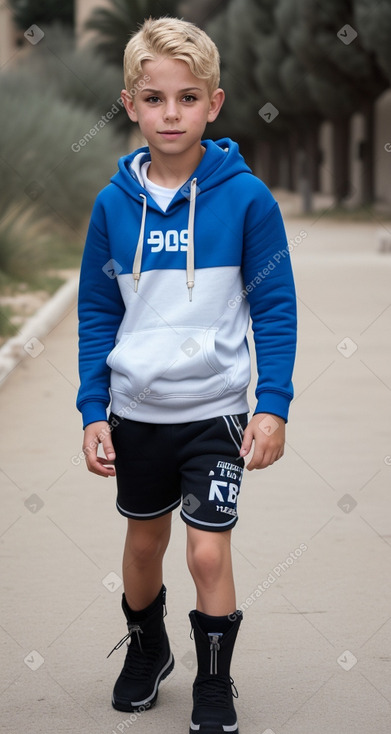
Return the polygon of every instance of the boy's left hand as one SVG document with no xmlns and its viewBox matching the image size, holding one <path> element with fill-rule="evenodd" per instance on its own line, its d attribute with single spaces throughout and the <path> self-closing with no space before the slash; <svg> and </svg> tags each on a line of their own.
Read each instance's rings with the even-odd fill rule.
<svg viewBox="0 0 391 734">
<path fill-rule="evenodd" d="M 266 468 L 282 457 L 284 452 L 285 434 L 285 421 L 280 417 L 275 415 L 263 413 L 258 413 L 253 416 L 245 429 L 240 454 L 243 457 L 247 456 L 251 450 L 252 445 L 254 440 L 254 452 L 250 462 L 248 463 L 247 468 L 249 470 Z"/>
</svg>

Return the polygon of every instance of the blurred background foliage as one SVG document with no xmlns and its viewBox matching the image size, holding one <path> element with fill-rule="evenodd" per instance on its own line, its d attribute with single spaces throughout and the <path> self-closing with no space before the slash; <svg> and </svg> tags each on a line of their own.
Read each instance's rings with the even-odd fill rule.
<svg viewBox="0 0 391 734">
<path fill-rule="evenodd" d="M 54 22 L 59 22 L 62 26 L 74 27 L 74 4 L 73 0 L 64 0 L 60 3 L 50 0 L 8 0 L 13 12 L 14 23 L 22 30 L 25 30 L 35 23 L 38 27 L 46 26 Z"/>
<path fill-rule="evenodd" d="M 148 16 L 174 15 L 198 23 L 215 40 L 221 55 L 221 83 L 227 95 L 220 117 L 206 133 L 210 137 L 231 136 L 239 142 L 242 152 L 256 173 L 260 171 L 267 184 L 297 190 L 299 176 L 312 192 L 319 189 L 319 130 L 325 119 L 332 123 L 333 176 L 334 198 L 338 205 L 349 195 L 349 122 L 353 113 L 362 112 L 365 122 L 365 139 L 361 151 L 363 166 L 363 204 L 374 201 L 374 103 L 391 82 L 391 3 L 387 0 L 266 0 L 114 0 L 92 11 L 85 26 L 89 41 L 80 45 L 75 38 L 73 0 L 59 3 L 48 0 L 8 0 L 20 38 L 18 53 L 0 72 L 1 123 L 0 287 L 20 282 L 39 283 L 46 268 L 78 264 L 94 197 L 116 170 L 118 157 L 129 150 L 129 133 L 132 127 L 118 101 L 122 85 L 122 52 L 130 36 Z M 115 105 L 118 111 L 77 153 L 72 149 Z M 32 47 L 22 33 L 34 23 L 44 31 L 44 38 Z M 272 103 L 279 112 L 272 124 L 266 124 L 258 112 L 265 103 Z M 348 23 L 359 34 L 347 47 L 336 34 Z"/>
<path fill-rule="evenodd" d="M 95 31 L 94 47 L 109 63 L 113 63 L 122 67 L 124 49 L 131 35 L 143 21 L 145 17 L 177 16 L 178 2 L 174 0 L 110 0 L 110 7 L 100 6 L 94 10 L 85 25 L 85 30 Z"/>
<path fill-rule="evenodd" d="M 22 48 L 15 62 L 6 66 L 0 74 L 0 111 L 1 141 L 0 168 L 1 186 L 0 209 L 0 290 L 7 293 L 20 283 L 35 288 L 52 288 L 52 283 L 58 283 L 58 278 L 44 276 L 48 269 L 78 266 L 85 236 L 86 224 L 96 194 L 115 172 L 119 156 L 126 151 L 128 126 L 124 124 L 127 118 L 118 100 L 122 86 L 122 72 L 119 66 L 111 65 L 91 48 L 77 47 L 72 26 L 54 20 L 52 24 L 40 26 L 46 35 L 34 48 Z M 82 147 L 77 144 L 97 124 L 98 132 Z M 99 121 L 112 109 L 113 118 L 100 126 Z"/>
</svg>

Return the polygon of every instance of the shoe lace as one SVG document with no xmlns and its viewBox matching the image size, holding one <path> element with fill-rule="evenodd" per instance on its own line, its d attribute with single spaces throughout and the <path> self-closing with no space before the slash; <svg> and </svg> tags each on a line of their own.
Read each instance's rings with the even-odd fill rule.
<svg viewBox="0 0 391 734">
<path fill-rule="evenodd" d="M 196 687 L 197 697 L 197 705 L 213 706 L 226 708 L 231 702 L 231 697 L 238 698 L 238 692 L 231 676 L 229 679 L 214 675 L 213 677 L 207 676 L 198 678 Z"/>
<path fill-rule="evenodd" d="M 127 645 L 127 652 L 122 672 L 127 678 L 138 679 L 150 679 L 150 671 L 159 653 L 158 649 L 154 647 L 143 649 L 141 642 L 140 634 L 143 634 L 143 631 L 139 625 L 128 625 L 128 632 L 114 647 L 107 656 L 107 658 L 116 650 L 118 650 L 126 641 Z M 132 639 L 132 634 L 136 634 L 137 640 Z"/>
<path fill-rule="evenodd" d="M 139 625 L 128 625 L 128 632 L 113 648 L 107 656 L 107 658 L 111 656 L 112 653 L 120 648 L 123 644 L 129 640 L 128 647 L 131 643 L 132 634 L 135 633 L 137 634 L 137 639 L 140 651 L 142 652 L 142 648 L 140 636 L 143 632 L 143 631 Z"/>
</svg>

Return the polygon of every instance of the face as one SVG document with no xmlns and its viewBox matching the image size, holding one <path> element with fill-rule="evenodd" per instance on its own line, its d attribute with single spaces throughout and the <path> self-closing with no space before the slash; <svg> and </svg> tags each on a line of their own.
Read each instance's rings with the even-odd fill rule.
<svg viewBox="0 0 391 734">
<path fill-rule="evenodd" d="M 132 97 L 124 89 L 121 96 L 128 114 L 131 120 L 138 123 L 142 133 L 147 140 L 151 151 L 157 151 L 161 154 L 182 154 L 198 147 L 207 123 L 215 120 L 224 101 L 224 91 L 219 89 L 210 94 L 205 81 L 194 76 L 185 61 L 160 57 L 158 59 L 142 62 L 143 74 L 150 77 L 145 86 Z"/>
</svg>

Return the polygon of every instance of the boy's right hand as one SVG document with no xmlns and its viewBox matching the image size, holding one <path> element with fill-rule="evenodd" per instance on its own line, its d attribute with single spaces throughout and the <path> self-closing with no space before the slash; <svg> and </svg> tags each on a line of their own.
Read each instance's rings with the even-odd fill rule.
<svg viewBox="0 0 391 734">
<path fill-rule="evenodd" d="M 88 424 L 84 430 L 83 451 L 86 458 L 86 462 L 88 470 L 96 474 L 104 477 L 115 476 L 115 469 L 113 465 L 115 458 L 115 453 L 112 442 L 111 435 L 111 429 L 107 421 L 98 421 Z M 98 447 L 102 442 L 105 458 L 97 456 Z"/>
</svg>

